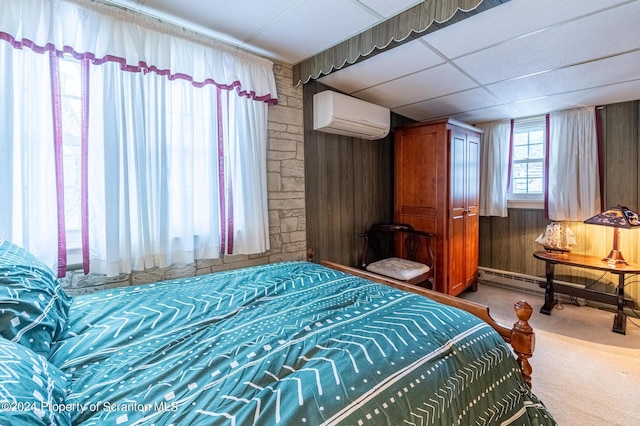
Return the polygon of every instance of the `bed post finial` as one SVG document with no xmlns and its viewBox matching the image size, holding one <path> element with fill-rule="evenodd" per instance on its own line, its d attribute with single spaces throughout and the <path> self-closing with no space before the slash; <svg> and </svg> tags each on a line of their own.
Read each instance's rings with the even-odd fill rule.
<svg viewBox="0 0 640 426">
<path fill-rule="evenodd" d="M 313 262 L 315 257 L 315 249 L 311 247 L 308 247 L 307 249 L 306 256 L 307 256 L 306 260 L 309 262 Z"/>
<path fill-rule="evenodd" d="M 533 309 L 526 301 L 522 300 L 514 304 L 514 309 L 518 318 L 512 329 L 511 344 L 517 356 L 517 360 L 525 380 L 525 381 L 531 389 L 531 377 L 532 369 L 528 359 L 533 355 L 535 344 L 535 334 L 528 322 L 532 315 Z"/>
</svg>

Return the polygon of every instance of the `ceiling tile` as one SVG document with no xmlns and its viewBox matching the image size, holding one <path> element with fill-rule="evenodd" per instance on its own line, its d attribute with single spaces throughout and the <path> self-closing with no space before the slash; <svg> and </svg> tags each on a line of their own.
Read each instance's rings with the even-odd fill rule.
<svg viewBox="0 0 640 426">
<path fill-rule="evenodd" d="M 542 31 L 508 41 L 488 49 L 456 59 L 455 63 L 480 82 L 485 84 L 553 69 L 638 48 L 640 44 L 640 26 L 637 21 L 640 14 L 640 1 L 635 1 L 619 8 L 593 15 L 559 26 L 554 26 Z M 616 28 L 616 37 L 610 37 L 610 28 Z"/>
<path fill-rule="evenodd" d="M 392 1 L 386 0 L 358 0 L 358 1 L 382 16 L 386 18 L 389 18 L 398 14 L 422 2 L 422 0 L 396 0 Z"/>
<path fill-rule="evenodd" d="M 422 39 L 450 58 L 455 58 L 552 25 L 577 17 L 582 16 L 620 4 L 629 0 L 538 0 L 534 1 L 526 0 L 511 0 L 504 4 L 468 18 L 461 22 L 444 28 L 427 35 Z M 527 17 L 519 20 L 518 17 Z M 462 25 L 464 30 L 459 30 Z"/>
<path fill-rule="evenodd" d="M 506 105 L 501 106 L 497 106 L 470 111 L 462 112 L 451 116 L 451 117 L 470 124 L 474 124 L 483 122 L 494 121 L 517 116 L 517 111 Z"/>
<path fill-rule="evenodd" d="M 579 102 L 575 102 L 570 96 L 558 95 L 556 96 L 552 96 L 508 104 L 508 106 L 515 110 L 517 114 L 508 118 L 529 117 L 544 114 L 550 112 L 577 108 L 585 106 Z"/>
<path fill-rule="evenodd" d="M 343 0 L 304 0 L 297 3 L 295 8 L 280 17 L 270 26 L 260 33 L 253 43 L 260 48 L 271 51 L 283 58 L 289 63 L 297 63 L 351 37 L 353 35 L 361 32 L 379 22 L 379 18 L 365 8 L 352 2 Z"/>
<path fill-rule="evenodd" d="M 476 110 L 469 110 L 451 116 L 454 118 L 471 123 L 476 123 L 501 119 L 527 117 L 545 114 L 550 112 L 590 106 L 604 105 L 640 99 L 640 79 L 632 81 L 560 94 L 519 102 L 512 103 L 500 106 Z"/>
<path fill-rule="evenodd" d="M 606 105 L 621 102 L 631 101 L 640 99 L 640 78 L 636 80 L 587 89 L 569 93 L 558 95 L 551 97 L 552 100 L 562 100 L 568 103 L 569 102 L 582 106 L 591 106 Z"/>
<path fill-rule="evenodd" d="M 377 55 L 333 73 L 319 79 L 323 83 L 347 93 L 352 93 L 410 74 L 444 63 L 442 58 L 418 40 L 401 45 L 382 54 Z"/>
<path fill-rule="evenodd" d="M 132 8 L 152 15 L 159 16 L 178 24 L 185 25 L 196 30 L 206 29 L 210 31 L 214 29 L 219 38 L 226 40 L 234 40 L 239 43 L 244 43 L 254 34 L 282 14 L 292 8 L 292 2 L 288 0 L 269 0 L 269 7 L 264 7 L 264 0 L 242 0 L 241 14 L 228 0 L 212 0 L 205 2 L 201 0 L 146 0 L 142 1 L 136 0 L 113 0 L 114 3 L 120 3 Z M 133 7 L 126 3 L 134 3 Z"/>
<path fill-rule="evenodd" d="M 526 77 L 509 80 L 486 86 L 490 91 L 505 101 L 510 102 L 520 101 L 560 93 L 570 92 L 585 89 L 591 87 L 597 87 L 619 82 L 634 80 L 640 78 L 640 49 L 630 53 L 553 71 L 547 72 Z"/>
<path fill-rule="evenodd" d="M 476 87 L 475 83 L 451 65 L 444 64 L 429 69 L 358 92 L 353 94 L 358 97 L 389 108 L 395 108 L 452 93 L 463 91 Z"/>
<path fill-rule="evenodd" d="M 589 106 L 605 105 L 611 103 L 635 100 L 640 96 L 640 78 L 632 81 L 594 88 L 559 94 L 546 97 L 507 104 L 518 111 L 518 116 L 529 116 L 543 114 L 550 112 Z"/>
<path fill-rule="evenodd" d="M 451 115 L 466 110 L 474 110 L 496 106 L 502 103 L 497 98 L 481 88 L 477 88 L 450 95 L 444 96 L 426 101 L 413 104 L 402 107 L 396 108 L 393 111 L 401 115 L 415 119 L 419 121 L 423 121 L 428 119 Z"/>
</svg>

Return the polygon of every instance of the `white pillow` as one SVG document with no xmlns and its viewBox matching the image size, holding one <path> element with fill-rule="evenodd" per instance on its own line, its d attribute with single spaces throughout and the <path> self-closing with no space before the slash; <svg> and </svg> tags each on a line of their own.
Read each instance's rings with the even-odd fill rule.
<svg viewBox="0 0 640 426">
<path fill-rule="evenodd" d="M 404 281 L 406 281 L 428 272 L 431 269 L 427 265 L 417 262 L 399 258 L 393 257 L 377 261 L 366 266 L 366 269 L 371 272 Z"/>
</svg>

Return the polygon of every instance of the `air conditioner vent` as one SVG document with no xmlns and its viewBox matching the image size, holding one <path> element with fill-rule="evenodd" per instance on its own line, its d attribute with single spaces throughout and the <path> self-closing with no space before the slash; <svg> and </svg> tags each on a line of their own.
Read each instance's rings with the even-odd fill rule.
<svg viewBox="0 0 640 426">
<path fill-rule="evenodd" d="M 390 110 L 386 108 L 349 96 L 328 90 L 318 93 L 313 96 L 314 130 L 335 134 L 372 140 L 384 138 L 390 131 Z"/>
</svg>

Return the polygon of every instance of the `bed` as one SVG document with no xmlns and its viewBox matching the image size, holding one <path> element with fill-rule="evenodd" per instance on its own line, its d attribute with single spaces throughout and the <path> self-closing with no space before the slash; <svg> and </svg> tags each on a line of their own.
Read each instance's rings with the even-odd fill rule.
<svg viewBox="0 0 640 426">
<path fill-rule="evenodd" d="M 470 313 L 419 295 L 324 265 L 305 261 L 277 263 L 139 286 L 107 290 L 72 298 L 67 296 L 51 272 L 34 257 L 7 242 L 2 242 L 0 268 L 0 366 L 0 424 L 165 425 L 276 425 L 367 424 L 460 425 L 485 424 L 550 425 L 556 422 L 530 389 L 510 348 L 492 326 Z"/>
</svg>

